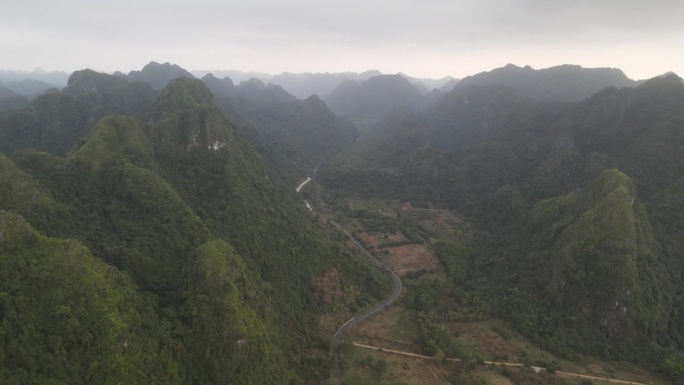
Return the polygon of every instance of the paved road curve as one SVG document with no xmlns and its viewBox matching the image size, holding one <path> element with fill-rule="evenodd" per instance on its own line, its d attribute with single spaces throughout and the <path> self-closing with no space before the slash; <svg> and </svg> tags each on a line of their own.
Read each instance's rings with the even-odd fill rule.
<svg viewBox="0 0 684 385">
<path fill-rule="evenodd" d="M 347 321 L 344 325 L 338 329 L 333 338 L 331 349 L 334 355 L 335 362 L 332 375 L 340 380 L 341 370 L 339 363 L 339 344 L 340 338 L 344 336 L 348 331 L 360 322 L 378 312 L 395 301 L 399 296 L 403 290 L 403 286 L 398 276 L 388 267 L 373 255 L 345 229 L 340 225 L 333 221 L 328 221 L 333 225 L 342 230 L 354 243 L 361 251 L 379 266 L 385 268 L 391 275 L 393 283 L 393 287 L 392 291 L 385 299 Z M 313 178 L 309 177 L 295 189 L 297 193 Z M 305 201 L 308 207 L 313 211 L 310 205 Z"/>
<path fill-rule="evenodd" d="M 296 188 L 296 192 L 299 193 L 302 188 L 313 179 L 311 177 L 307 177 L 307 179 Z"/>
<path fill-rule="evenodd" d="M 392 291 L 385 299 L 347 321 L 335 334 L 333 338 L 331 350 L 335 356 L 335 366 L 333 375 L 338 378 L 340 377 L 339 356 L 339 344 L 340 338 L 344 336 L 348 331 L 360 322 L 378 312 L 395 301 L 403 290 L 402 284 L 398 276 L 378 259 L 375 257 L 352 236 L 349 232 L 336 222 L 330 221 L 330 223 L 342 230 L 355 244 L 359 249 L 378 265 L 383 267 L 388 270 L 391 275 L 393 282 L 393 287 Z"/>
</svg>

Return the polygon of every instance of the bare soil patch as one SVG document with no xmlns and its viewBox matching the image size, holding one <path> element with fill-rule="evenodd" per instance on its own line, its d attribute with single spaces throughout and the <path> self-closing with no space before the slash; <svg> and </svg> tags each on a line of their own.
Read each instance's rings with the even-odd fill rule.
<svg viewBox="0 0 684 385">
<path fill-rule="evenodd" d="M 397 275 L 402 276 L 410 272 L 425 270 L 425 271 L 429 271 L 437 269 L 441 266 L 439 261 L 432 250 L 422 245 L 413 244 L 409 245 L 405 245 L 385 248 L 396 267 L 394 270 Z"/>
<path fill-rule="evenodd" d="M 376 253 L 387 253 L 392 262 L 393 269 L 397 275 L 402 276 L 410 272 L 419 271 L 423 270 L 428 271 L 438 269 L 442 266 L 434 253 L 428 246 L 417 244 L 408 244 L 392 246 L 385 246 L 389 244 L 395 244 L 408 241 L 399 231 L 394 234 L 383 234 L 382 237 L 364 232 L 359 233 L 359 237 L 364 244 L 370 246 L 372 251 Z"/>
</svg>

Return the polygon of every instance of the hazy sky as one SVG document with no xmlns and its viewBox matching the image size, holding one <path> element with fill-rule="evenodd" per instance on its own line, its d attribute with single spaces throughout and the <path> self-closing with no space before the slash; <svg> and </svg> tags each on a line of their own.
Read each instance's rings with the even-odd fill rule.
<svg viewBox="0 0 684 385">
<path fill-rule="evenodd" d="M 649 78 L 672 70 L 684 77 L 684 1 L 678 0 L 357 0 L 137 0 L 102 1 L 98 0 L 24 0 L 3 2 L 0 9 L 0 68 L 19 70 L 43 69 L 71 71 L 86 68 L 109 72 L 139 69 L 150 61 L 175 63 L 187 69 L 233 69 L 274 73 L 289 72 L 335 72 L 377 69 L 385 73 L 402 72 L 419 77 L 465 76 L 511 63 L 541 68 L 562 64 L 577 64 L 587 67 L 618 67 L 633 79 Z"/>
</svg>

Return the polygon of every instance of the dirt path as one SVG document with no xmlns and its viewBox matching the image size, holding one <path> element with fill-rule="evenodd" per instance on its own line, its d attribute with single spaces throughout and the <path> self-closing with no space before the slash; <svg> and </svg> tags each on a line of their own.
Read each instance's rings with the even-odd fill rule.
<svg viewBox="0 0 684 385">
<path fill-rule="evenodd" d="M 587 375 L 573 372 L 555 371 L 555 374 L 564 376 L 580 378 L 606 382 L 611 383 L 631 385 L 649 385 L 644 383 L 639 382 Z M 367 345 L 356 342 L 352 342 L 353 346 L 365 349 L 373 350 L 416 358 L 433 360 L 433 357 L 402 351 Z M 514 363 L 490 361 L 484 361 L 485 364 L 490 365 L 503 365 L 513 367 L 522 367 L 525 365 L 518 363 Z M 449 358 L 444 361 L 451 362 L 460 362 L 460 359 Z M 536 372 L 540 372 L 541 370 L 545 370 L 544 368 L 532 366 L 532 367 Z"/>
</svg>

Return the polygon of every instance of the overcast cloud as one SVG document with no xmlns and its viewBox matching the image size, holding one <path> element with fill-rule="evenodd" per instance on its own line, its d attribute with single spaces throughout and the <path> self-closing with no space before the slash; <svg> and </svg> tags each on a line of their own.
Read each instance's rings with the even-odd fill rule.
<svg viewBox="0 0 684 385">
<path fill-rule="evenodd" d="M 413 76 L 432 77 L 452 76 L 460 77 L 512 63 L 540 68 L 561 64 L 579 64 L 586 67 L 620 67 L 631 79 L 649 78 L 670 70 L 684 76 L 684 3 L 680 0 L 487 0 L 469 1 L 447 0 L 284 0 L 219 1 L 215 0 L 123 0 L 107 3 L 96 0 L 23 0 L 0 6 L 0 68 L 29 70 L 35 68 L 71 71 L 84 68 L 106 71 L 141 69 L 148 61 L 171 62 L 188 69 L 233 69 L 274 73 L 289 72 L 334 72 L 378 69 L 386 73 L 403 72 Z"/>
</svg>

